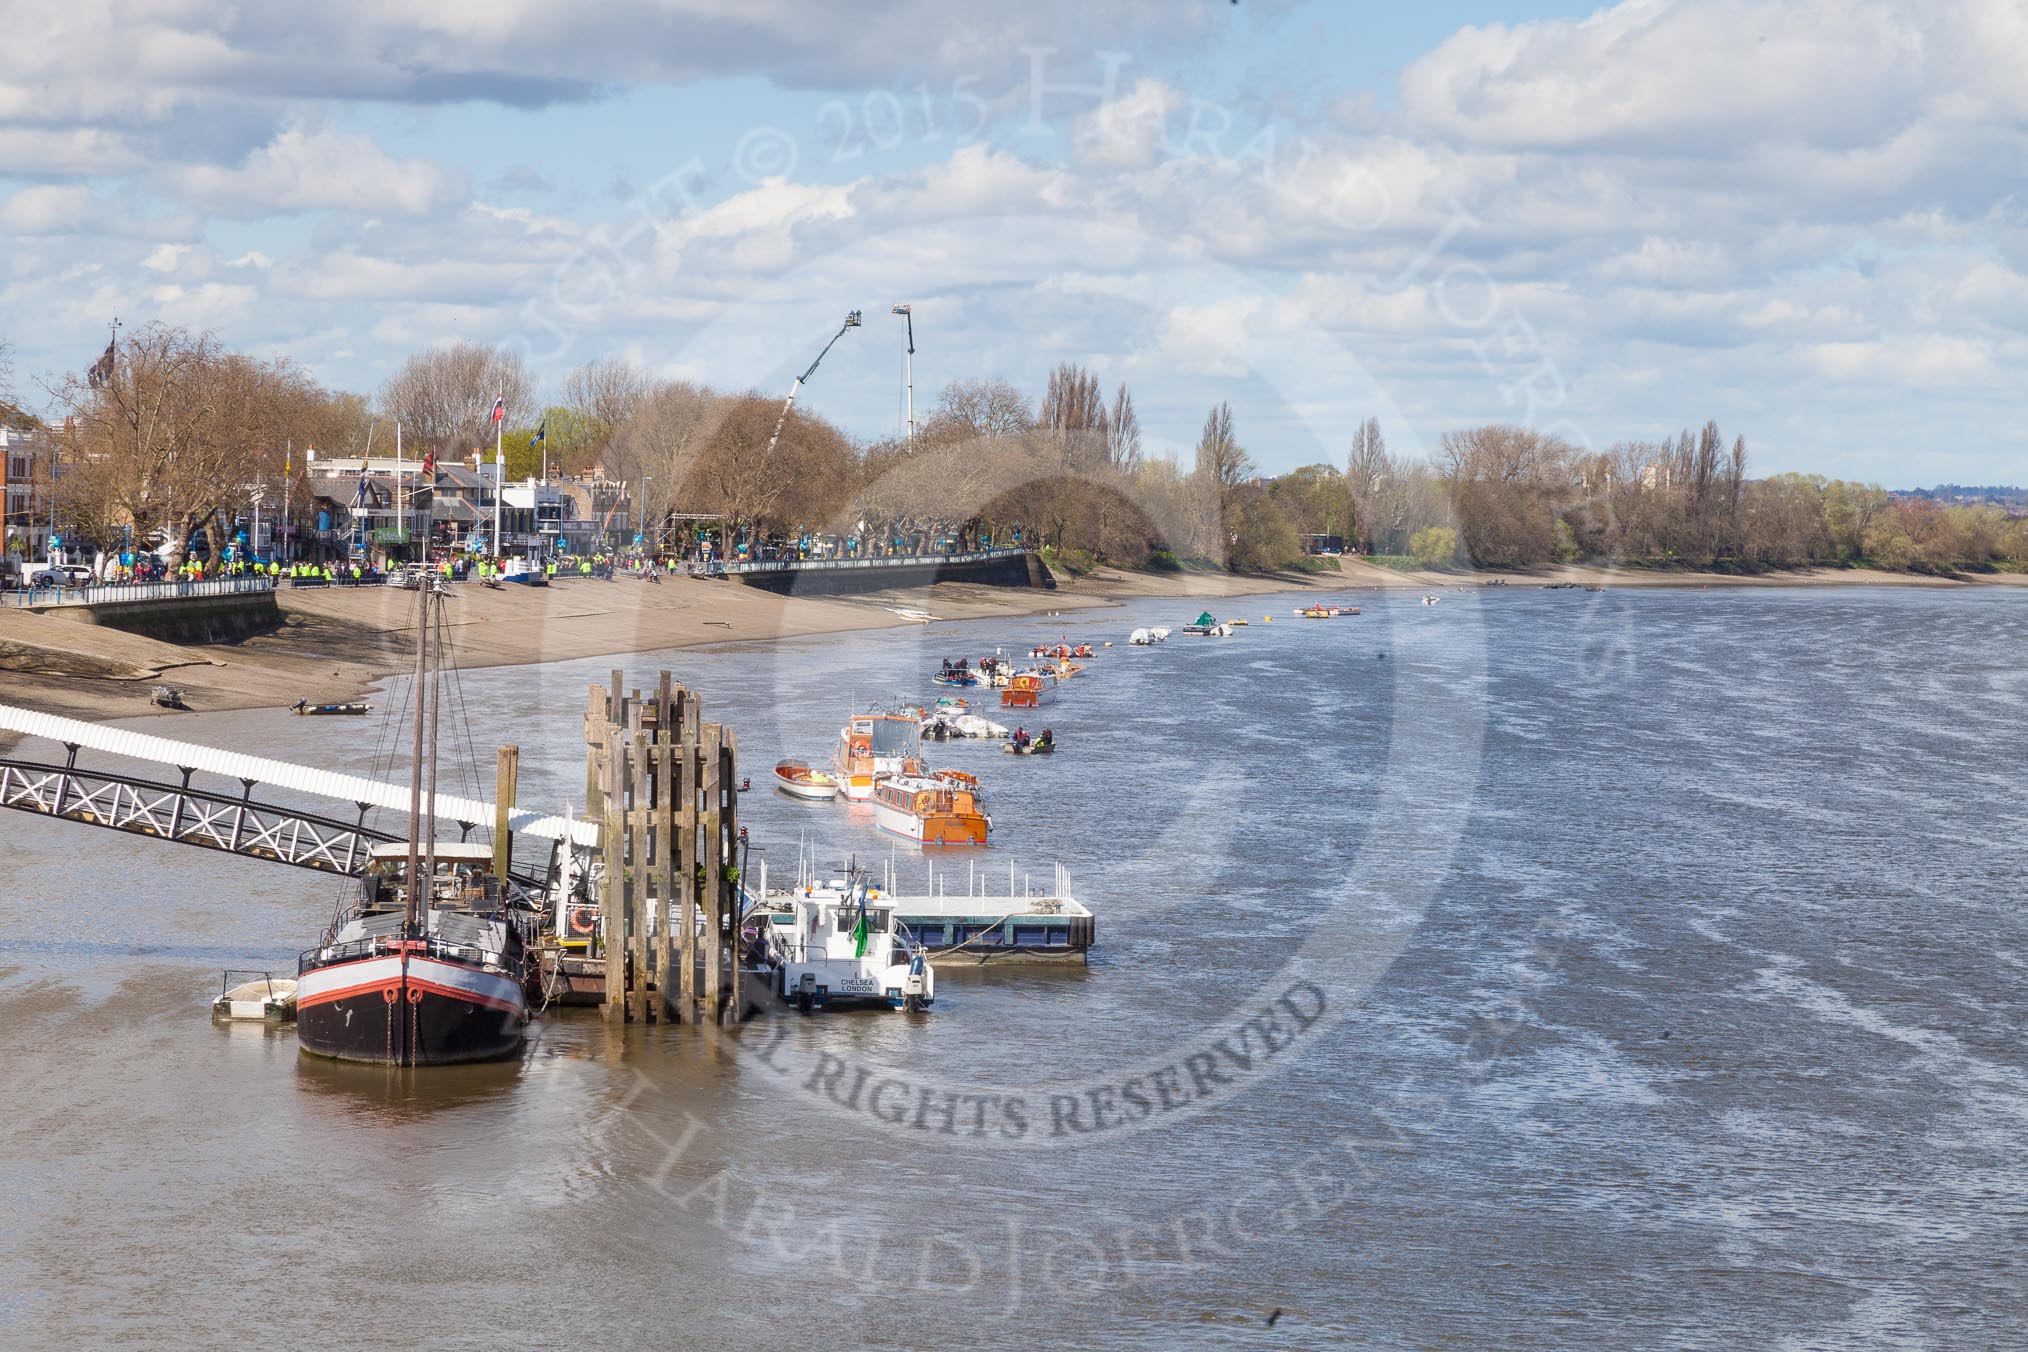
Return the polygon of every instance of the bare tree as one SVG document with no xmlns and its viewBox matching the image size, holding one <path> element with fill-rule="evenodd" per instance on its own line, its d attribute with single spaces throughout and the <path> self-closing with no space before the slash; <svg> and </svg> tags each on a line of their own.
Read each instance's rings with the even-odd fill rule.
<svg viewBox="0 0 2028 1352">
<path fill-rule="evenodd" d="M 1108 459 L 1107 410 L 1097 377 L 1076 363 L 1062 363 L 1051 373 L 1036 422 L 1054 438 L 1060 460 L 1066 468 L 1092 469 Z"/>
<path fill-rule="evenodd" d="M 1368 417 L 1355 432 L 1348 457 L 1346 480 L 1352 499 L 1356 545 L 1363 552 L 1372 553 L 1375 547 L 1376 527 L 1388 510 L 1387 496 L 1399 497 L 1395 483 L 1396 467 L 1388 451 L 1377 418 Z"/>
<path fill-rule="evenodd" d="M 383 413 L 399 422 L 407 439 L 442 452 L 454 452 L 482 445 L 493 433 L 491 418 L 496 399 L 505 398 L 508 418 L 525 419 L 535 411 L 534 383 L 520 355 L 511 349 L 460 342 L 429 348 L 412 355 L 381 391 Z"/>
<path fill-rule="evenodd" d="M 1018 435 L 1031 427 L 1034 421 L 1026 399 L 1015 387 L 1001 380 L 952 381 L 940 392 L 936 407 L 924 430 L 934 439 L 945 440 Z"/>
<path fill-rule="evenodd" d="M 1222 499 L 1254 475 L 1255 469 L 1251 460 L 1234 435 L 1233 417 L 1229 402 L 1221 402 L 1208 416 L 1196 448 L 1196 468 L 1219 491 Z"/>
<path fill-rule="evenodd" d="M 606 471 L 616 478 L 637 485 L 645 475 L 649 479 L 645 507 L 655 515 L 671 510 L 707 510 L 695 502 L 685 503 L 681 495 L 689 470 L 725 416 L 725 397 L 689 382 L 669 382 L 653 387 L 611 435 L 603 457 Z"/>
<path fill-rule="evenodd" d="M 621 358 L 601 358 L 572 370 L 566 380 L 565 402 L 580 422 L 584 441 L 582 454 L 599 458 L 617 433 L 660 388 L 633 365 Z"/>
<path fill-rule="evenodd" d="M 1113 469 L 1124 475 L 1131 476 L 1137 472 L 1143 460 L 1142 434 L 1131 397 L 1125 384 L 1121 382 L 1106 420 L 1107 456 Z"/>
<path fill-rule="evenodd" d="M 214 557 L 231 521 L 276 482 L 289 443 L 305 446 L 329 413 L 330 399 L 289 361 L 265 362 L 223 350 L 212 337 L 157 324 L 123 339 L 110 371 L 94 379 L 72 374 L 53 392 L 65 415 L 63 460 L 76 468 L 63 482 L 63 506 L 72 517 L 106 541 L 115 525 L 131 522 L 141 542 L 159 532 L 173 561 L 181 561 L 195 532 L 203 526 Z"/>
</svg>

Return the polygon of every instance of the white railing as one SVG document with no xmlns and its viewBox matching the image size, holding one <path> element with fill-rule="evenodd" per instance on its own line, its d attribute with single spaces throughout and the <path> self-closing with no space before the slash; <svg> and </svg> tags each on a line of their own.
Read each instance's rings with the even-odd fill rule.
<svg viewBox="0 0 2028 1352">
<path fill-rule="evenodd" d="M 274 591 L 275 579 L 248 576 L 194 581 L 95 583 L 78 586 L 39 585 L 7 593 L 10 603 L 20 607 L 45 607 L 158 601 Z"/>
<path fill-rule="evenodd" d="M 694 574 L 743 574 L 797 571 L 822 571 L 977 562 L 1020 556 L 1025 552 L 1024 548 L 1009 546 L 976 551 L 835 559 L 784 559 L 734 563 L 692 562 L 689 570 Z"/>
</svg>

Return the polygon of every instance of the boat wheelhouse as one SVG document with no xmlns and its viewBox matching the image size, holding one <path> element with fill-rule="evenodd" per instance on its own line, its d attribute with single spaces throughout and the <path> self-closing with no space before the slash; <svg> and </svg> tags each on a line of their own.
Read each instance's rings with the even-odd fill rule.
<svg viewBox="0 0 2028 1352">
<path fill-rule="evenodd" d="M 877 711 L 854 716 L 842 730 L 834 760 L 839 780 L 847 800 L 863 802 L 873 799 L 875 781 L 883 776 L 900 774 L 906 762 L 920 754 L 921 724 L 919 717 Z"/>
<path fill-rule="evenodd" d="M 1035 708 L 1053 699 L 1059 680 L 1054 671 L 1038 670 L 1018 673 L 1011 677 L 1009 683 L 1001 692 L 1001 707 L 1006 708 Z"/>
<path fill-rule="evenodd" d="M 990 829 L 990 818 L 985 814 L 977 778 L 963 771 L 921 772 L 919 765 L 911 767 L 912 772 L 883 777 L 876 782 L 873 799 L 877 826 L 893 834 L 927 845 L 985 845 Z"/>
<path fill-rule="evenodd" d="M 896 924 L 894 909 L 862 881 L 834 880 L 823 885 L 807 884 L 789 898 L 778 900 L 754 918 L 765 926 L 755 937 L 772 969 L 775 996 L 805 1012 L 850 1005 L 919 1010 L 934 1004 L 935 974 L 920 943 L 911 943 L 904 928 Z"/>
</svg>

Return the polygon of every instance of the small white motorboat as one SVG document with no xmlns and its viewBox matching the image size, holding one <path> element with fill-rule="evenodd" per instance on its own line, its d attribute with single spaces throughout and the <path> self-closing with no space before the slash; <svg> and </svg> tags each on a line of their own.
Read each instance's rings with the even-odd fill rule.
<svg viewBox="0 0 2028 1352">
<path fill-rule="evenodd" d="M 221 994 L 212 1002 L 212 1018 L 223 1021 L 286 1022 L 294 1019 L 297 995 L 297 981 L 293 978 L 276 978 L 267 973 L 228 970 L 223 973 Z"/>
<path fill-rule="evenodd" d="M 830 775 L 799 761 L 783 761 L 775 767 L 776 784 L 783 791 L 796 798 L 813 801 L 828 801 L 837 798 L 841 787 L 838 781 Z"/>
</svg>

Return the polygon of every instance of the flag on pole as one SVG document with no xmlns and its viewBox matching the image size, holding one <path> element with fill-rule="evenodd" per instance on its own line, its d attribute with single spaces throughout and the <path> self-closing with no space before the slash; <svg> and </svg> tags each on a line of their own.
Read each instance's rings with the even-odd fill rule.
<svg viewBox="0 0 2028 1352">
<path fill-rule="evenodd" d="M 491 416 L 491 421 L 496 424 L 504 422 L 505 408 L 504 394 L 496 400 Z"/>
<path fill-rule="evenodd" d="M 529 444 L 531 449 L 544 443 L 546 439 L 546 418 L 538 427 L 538 432 L 533 435 Z"/>
<path fill-rule="evenodd" d="M 433 476 L 435 463 L 435 453 L 433 448 L 427 450 L 422 462 L 421 473 L 426 476 Z"/>
<path fill-rule="evenodd" d="M 104 352 L 88 370 L 88 385 L 94 389 L 103 388 L 112 381 L 116 367 L 116 349 L 114 341 L 109 340 Z"/>
<path fill-rule="evenodd" d="M 855 945 L 855 957 L 863 958 L 867 954 L 870 944 L 870 929 L 867 911 L 867 902 L 866 887 L 862 881 L 859 888 L 859 916 L 853 931 Z"/>
</svg>

